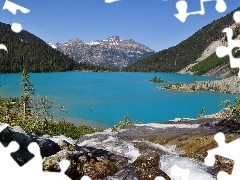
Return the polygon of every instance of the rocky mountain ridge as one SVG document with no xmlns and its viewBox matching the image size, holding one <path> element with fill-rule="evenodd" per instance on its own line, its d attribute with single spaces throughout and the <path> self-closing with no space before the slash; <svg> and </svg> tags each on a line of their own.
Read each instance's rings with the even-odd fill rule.
<svg viewBox="0 0 240 180">
<path fill-rule="evenodd" d="M 176 45 L 160 51 L 150 56 L 131 65 L 124 69 L 124 70 L 132 72 L 132 71 L 151 72 L 176 72 L 186 74 L 186 73 L 191 74 L 206 75 L 216 77 L 226 78 L 237 74 L 236 69 L 231 69 L 228 56 L 222 58 L 218 58 L 215 53 L 218 46 L 227 46 L 227 40 L 226 33 L 221 32 L 226 28 L 230 28 L 233 29 L 233 39 L 240 39 L 240 24 L 235 22 L 233 18 L 234 12 L 239 11 L 240 8 L 238 8 L 224 16 L 215 20 L 207 25 L 203 27 L 196 32 L 191 36 L 185 40 Z M 233 56 L 237 58 L 240 56 L 240 52 L 234 51 Z"/>
<path fill-rule="evenodd" d="M 195 73 L 191 71 L 191 68 L 196 65 L 202 61 L 206 59 L 211 55 L 216 52 L 217 47 L 222 46 L 228 46 L 227 37 L 227 36 L 224 32 L 224 36 L 221 38 L 217 40 L 212 42 L 203 52 L 202 54 L 194 63 L 190 64 L 178 72 L 178 73 L 185 74 L 193 74 Z M 229 63 L 225 64 L 223 64 L 219 66 L 217 66 L 202 75 L 205 75 L 213 77 L 227 78 L 231 76 L 233 76 L 232 75 L 229 70 Z M 234 23 L 228 27 L 234 31 L 238 31 L 239 27 L 240 29 L 240 24 L 238 23 Z M 240 38 L 240 34 L 236 34 L 235 40 L 239 40 Z"/>
<path fill-rule="evenodd" d="M 57 49 L 67 55 L 68 55 L 78 62 L 85 62 L 91 64 L 110 67 L 115 67 L 122 68 L 127 66 L 137 61 L 147 57 L 155 53 L 152 49 L 142 44 L 136 42 L 132 39 L 127 40 L 123 40 L 118 36 L 112 36 L 105 40 L 98 40 L 84 43 L 83 41 L 77 38 L 72 39 L 67 42 L 62 44 L 58 43 L 54 44 L 55 43 L 47 43 L 52 47 Z"/>
</svg>

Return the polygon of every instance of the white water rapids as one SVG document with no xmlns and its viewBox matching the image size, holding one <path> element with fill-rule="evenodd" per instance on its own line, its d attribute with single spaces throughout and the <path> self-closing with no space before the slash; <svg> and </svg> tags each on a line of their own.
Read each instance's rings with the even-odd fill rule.
<svg viewBox="0 0 240 180">
<path fill-rule="evenodd" d="M 173 176 L 170 172 L 172 166 L 178 165 L 181 169 L 190 169 L 189 180 L 216 180 L 213 176 L 206 171 L 206 166 L 192 159 L 185 157 L 180 157 L 175 150 L 174 146 L 170 147 L 166 147 L 159 144 L 155 144 L 147 141 L 141 141 L 152 147 L 157 148 L 163 150 L 170 154 L 166 155 L 162 155 L 160 158 L 160 169 L 167 173 L 171 178 L 173 180 L 182 180 L 182 178 L 180 177 Z M 82 142 L 77 143 L 78 146 L 87 146 L 105 150 L 128 158 L 130 163 L 134 162 L 137 158 L 141 155 L 139 150 L 134 147 L 134 142 L 141 142 L 139 141 L 124 141 L 115 136 L 111 133 L 106 133 L 106 131 L 102 137 L 100 132 L 98 135 L 100 136 L 94 136 L 88 135 L 86 140 L 80 141 Z M 71 139 L 64 136 L 54 136 L 56 137 L 48 138 L 57 143 L 62 140 L 64 140 L 72 144 L 76 143 L 76 141 Z"/>
</svg>

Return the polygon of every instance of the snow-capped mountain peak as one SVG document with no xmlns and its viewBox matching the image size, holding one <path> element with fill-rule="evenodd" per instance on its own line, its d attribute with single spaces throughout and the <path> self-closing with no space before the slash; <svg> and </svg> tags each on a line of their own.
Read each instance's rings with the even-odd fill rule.
<svg viewBox="0 0 240 180">
<path fill-rule="evenodd" d="M 87 42 L 85 43 L 81 40 L 77 38 L 72 39 L 65 43 L 58 46 L 57 45 L 57 49 L 68 55 L 74 59 L 79 62 L 86 62 L 91 64 L 112 67 L 117 67 L 122 68 L 127 66 L 137 61 L 147 57 L 155 53 L 152 49 L 142 44 L 136 42 L 132 39 L 126 40 L 122 40 L 119 36 L 115 35 L 117 36 L 112 36 L 104 40 L 99 40 Z M 47 43 L 51 46 L 54 44 Z"/>
</svg>

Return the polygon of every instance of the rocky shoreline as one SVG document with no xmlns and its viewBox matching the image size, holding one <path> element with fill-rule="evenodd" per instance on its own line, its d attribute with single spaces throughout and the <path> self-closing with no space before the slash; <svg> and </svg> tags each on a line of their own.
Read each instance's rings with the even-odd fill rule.
<svg viewBox="0 0 240 180">
<path fill-rule="evenodd" d="M 240 78 L 237 76 L 231 76 L 231 77 L 219 80 L 207 81 L 197 81 L 193 83 L 189 84 L 180 84 L 182 83 L 171 84 L 167 86 L 159 86 L 158 88 L 162 90 L 178 91 L 183 92 L 188 92 L 205 91 L 209 91 L 226 93 L 235 94 L 239 94 L 240 92 L 240 87 L 239 89 L 240 82 Z"/>
<path fill-rule="evenodd" d="M 178 164 L 181 168 L 181 165 L 191 169 L 190 178 L 193 177 L 197 180 L 203 177 L 206 179 L 216 179 L 216 175 L 221 169 L 231 173 L 233 162 L 222 157 L 217 157 L 215 165 L 212 167 L 205 166 L 204 161 L 208 150 L 217 147 L 214 136 L 217 132 L 224 132 L 228 142 L 238 138 L 238 133 L 240 133 L 240 118 L 236 117 L 224 118 L 220 116 L 214 116 L 190 121 L 170 121 L 163 124 L 151 123 L 153 124 L 137 124 L 127 126 L 120 130 L 113 132 L 109 128 L 102 132 L 86 135 L 77 140 L 73 140 L 64 136 L 58 136 L 52 137 L 47 135 L 39 136 L 32 134 L 28 134 L 19 127 L 11 127 L 3 131 L 0 135 L 0 140 L 5 146 L 13 140 L 17 141 L 21 148 L 12 155 L 19 165 L 23 165 L 34 156 L 28 152 L 27 147 L 30 142 L 36 142 L 40 145 L 41 154 L 43 158 L 43 171 L 49 171 L 58 172 L 59 168 L 58 163 L 63 159 L 68 159 L 71 164 L 66 173 L 71 179 L 81 179 L 82 176 L 86 175 L 93 179 L 104 179 L 108 180 L 125 179 L 153 180 L 158 176 L 162 176 L 167 180 L 173 178 L 170 172 L 170 165 Z M 183 164 L 192 164 L 188 167 Z"/>
</svg>

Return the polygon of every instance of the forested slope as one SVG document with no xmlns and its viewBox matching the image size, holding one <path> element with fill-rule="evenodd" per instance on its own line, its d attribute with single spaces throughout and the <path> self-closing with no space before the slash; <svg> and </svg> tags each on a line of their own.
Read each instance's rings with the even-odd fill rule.
<svg viewBox="0 0 240 180">
<path fill-rule="evenodd" d="M 83 70 L 92 70 L 96 71 L 103 70 L 107 70 L 107 68 L 100 67 L 92 65 L 89 65 L 85 63 L 78 63 L 71 58 L 56 50 L 51 47 L 46 43 L 42 40 L 36 36 L 24 30 L 19 33 L 15 33 L 11 30 L 11 26 L 7 24 L 0 23 L 0 44 L 5 44 L 9 52 L 3 51 L 5 50 L 0 50 L 0 73 L 21 72 L 24 67 L 30 72 L 45 72 L 60 71 Z"/>
<path fill-rule="evenodd" d="M 221 32 L 224 28 L 228 27 L 234 23 L 233 14 L 236 10 L 240 10 L 240 7 L 225 16 L 217 20 L 215 20 L 211 23 L 205 26 L 199 30 L 190 37 L 183 41 L 177 45 L 161 51 L 149 57 L 139 61 L 125 68 L 125 71 L 138 71 L 149 72 L 153 71 L 158 72 L 176 72 L 180 70 L 188 65 L 193 63 L 197 59 L 198 59 L 206 48 L 214 41 L 218 40 L 224 36 L 224 33 Z M 234 34 L 234 38 L 238 35 L 240 31 L 239 29 L 235 29 Z"/>
</svg>

